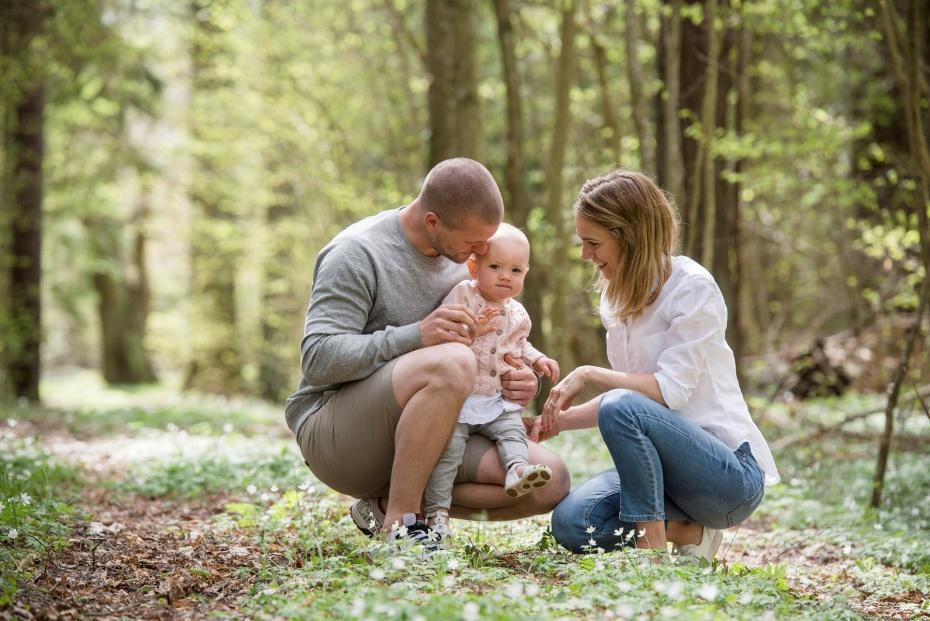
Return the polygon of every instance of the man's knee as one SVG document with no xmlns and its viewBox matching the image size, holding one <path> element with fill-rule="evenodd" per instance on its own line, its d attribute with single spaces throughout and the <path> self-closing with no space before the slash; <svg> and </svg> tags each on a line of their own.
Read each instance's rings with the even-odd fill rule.
<svg viewBox="0 0 930 621">
<path fill-rule="evenodd" d="M 455 343 L 448 343 L 429 348 L 431 356 L 424 369 L 426 380 L 430 386 L 452 390 L 466 395 L 470 394 L 473 387 L 477 371 L 477 363 L 475 355 L 470 348 L 464 345 Z"/>
</svg>

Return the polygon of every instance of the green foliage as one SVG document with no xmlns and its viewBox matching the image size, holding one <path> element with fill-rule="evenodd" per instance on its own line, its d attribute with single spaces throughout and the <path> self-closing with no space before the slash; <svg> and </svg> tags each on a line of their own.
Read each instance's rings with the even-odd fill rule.
<svg viewBox="0 0 930 621">
<path fill-rule="evenodd" d="M 0 485 L 0 585 L 0 610 L 11 604 L 21 584 L 31 578 L 36 566 L 67 545 L 67 539 L 70 529 L 64 518 L 73 512 L 67 501 L 67 488 L 78 482 L 76 470 L 69 465 L 57 463 L 33 437 L 22 438 L 13 434 L 18 419 L 6 418 L 7 410 L 0 411 Z"/>
</svg>

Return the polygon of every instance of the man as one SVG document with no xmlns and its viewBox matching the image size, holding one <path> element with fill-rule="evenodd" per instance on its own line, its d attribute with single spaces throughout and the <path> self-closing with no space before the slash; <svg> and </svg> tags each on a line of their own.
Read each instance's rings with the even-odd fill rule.
<svg viewBox="0 0 930 621">
<path fill-rule="evenodd" d="M 322 482 L 342 493 L 361 499 L 351 507 L 351 515 L 361 530 L 370 536 L 383 525 L 405 525 L 405 536 L 424 543 L 429 531 L 419 515 L 423 490 L 457 420 L 461 406 L 473 387 L 477 365 L 469 346 L 476 329 L 475 313 L 463 305 L 439 305 L 451 288 L 469 275 L 463 264 L 472 253 L 483 254 L 502 219 L 503 202 L 495 180 L 481 164 L 463 157 L 440 162 L 430 171 L 417 198 L 410 205 L 376 214 L 351 226 L 335 237 L 318 255 L 301 348 L 302 377 L 298 391 L 287 400 L 286 417 L 310 469 Z M 504 472 L 492 444 L 480 435 L 471 437 L 453 495 L 452 516 L 467 517 L 484 508 L 490 519 L 512 519 L 549 511 L 569 492 L 568 470 L 558 456 L 531 442 L 530 461 L 551 467 L 553 481 L 539 492 L 515 500 L 503 493 Z M 503 375 L 503 396 L 525 405 L 537 390 L 537 378 L 528 367 Z"/>
</svg>

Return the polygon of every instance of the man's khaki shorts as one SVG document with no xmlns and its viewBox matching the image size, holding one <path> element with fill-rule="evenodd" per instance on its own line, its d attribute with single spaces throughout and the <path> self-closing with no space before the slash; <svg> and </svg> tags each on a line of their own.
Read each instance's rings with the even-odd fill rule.
<svg viewBox="0 0 930 621">
<path fill-rule="evenodd" d="M 297 441 L 307 465 L 319 480 L 338 492 L 358 498 L 388 497 L 394 453 L 395 432 L 402 410 L 394 393 L 392 375 L 395 361 L 391 361 L 367 378 L 346 384 L 326 400 L 322 407 L 308 418 L 298 430 Z M 468 441 L 462 464 L 455 479 L 456 483 L 475 482 L 479 461 L 487 450 L 494 448 L 490 440 L 480 435 L 473 435 Z"/>
</svg>

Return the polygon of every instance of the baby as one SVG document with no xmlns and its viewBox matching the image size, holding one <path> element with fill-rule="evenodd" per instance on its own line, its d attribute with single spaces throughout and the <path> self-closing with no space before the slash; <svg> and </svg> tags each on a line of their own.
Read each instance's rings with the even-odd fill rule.
<svg viewBox="0 0 930 621">
<path fill-rule="evenodd" d="M 522 292 L 529 261 L 530 248 L 527 238 L 518 228 L 502 223 L 496 233 L 489 239 L 487 252 L 482 256 L 473 256 L 467 261 L 472 280 L 461 281 L 446 297 L 443 304 L 464 304 L 478 316 L 478 331 L 471 345 L 476 357 L 478 370 L 472 393 L 463 404 L 458 423 L 427 484 L 424 508 L 429 525 L 441 539 L 451 535 L 448 518 L 454 480 L 463 457 L 467 440 L 471 434 L 480 433 L 495 442 L 502 463 L 506 471 L 505 492 L 512 497 L 523 495 L 547 484 L 551 478 L 549 466 L 529 464 L 526 432 L 521 417 L 521 405 L 503 400 L 500 377 L 512 367 L 521 368 L 525 362 L 557 383 L 559 375 L 558 363 L 535 349 L 527 340 L 532 324 L 525 308 L 513 298 Z"/>
</svg>

